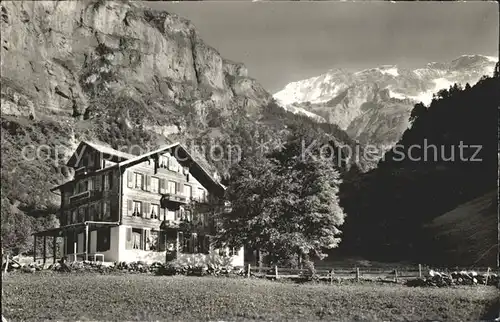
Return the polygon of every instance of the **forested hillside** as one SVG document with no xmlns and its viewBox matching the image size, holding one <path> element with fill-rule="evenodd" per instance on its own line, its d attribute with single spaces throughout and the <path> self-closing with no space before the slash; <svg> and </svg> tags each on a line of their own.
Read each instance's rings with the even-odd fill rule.
<svg viewBox="0 0 500 322">
<path fill-rule="evenodd" d="M 435 238 L 434 231 L 425 226 L 439 216 L 467 202 L 496 190 L 498 162 L 497 157 L 497 122 L 500 99 L 500 80 L 497 72 L 496 77 L 482 79 L 473 87 L 466 85 L 464 89 L 457 85 L 437 93 L 429 107 L 417 103 L 411 114 L 411 126 L 393 149 L 386 153 L 376 169 L 364 174 L 354 175 L 344 182 L 341 188 L 341 200 L 347 216 L 342 247 L 344 251 L 374 258 L 396 260 L 405 259 L 439 263 L 469 265 L 479 261 L 484 264 L 494 265 L 496 254 L 494 250 L 482 257 L 482 255 L 495 244 L 494 230 L 483 227 L 484 244 L 476 243 L 472 252 L 462 251 L 463 257 L 447 256 L 443 251 L 445 241 Z M 470 212 L 461 216 L 462 220 L 476 221 L 491 226 L 496 220 L 495 211 Z M 466 245 L 468 235 L 454 234 L 455 244 Z M 477 216 L 488 216 L 484 220 Z"/>
</svg>

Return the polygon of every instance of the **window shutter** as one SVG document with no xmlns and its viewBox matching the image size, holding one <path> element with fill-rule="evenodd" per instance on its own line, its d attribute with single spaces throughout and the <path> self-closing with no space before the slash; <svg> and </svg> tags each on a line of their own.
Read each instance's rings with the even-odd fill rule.
<svg viewBox="0 0 500 322">
<path fill-rule="evenodd" d="M 132 215 L 133 211 L 134 211 L 133 208 L 133 200 L 129 199 L 128 201 L 127 199 L 128 207 L 128 215 Z"/>
<path fill-rule="evenodd" d="M 92 178 L 92 190 L 99 191 L 101 186 L 100 183 L 101 179 L 100 181 L 100 176 L 96 176 Z"/>
<path fill-rule="evenodd" d="M 176 187 L 176 194 L 181 194 L 181 184 L 178 182 L 175 183 Z"/>
<path fill-rule="evenodd" d="M 179 247 L 178 251 L 181 252 L 185 251 L 184 250 L 184 237 L 182 232 L 179 232 L 178 235 L 178 243 Z"/>
<path fill-rule="evenodd" d="M 151 233 L 150 235 L 151 231 L 149 229 L 145 229 L 144 231 L 145 239 L 145 250 L 150 250 L 150 239 Z"/>
<path fill-rule="evenodd" d="M 210 246 L 210 237 L 206 235 L 205 234 L 204 241 L 204 247 L 203 251 L 205 254 L 209 254 Z"/>
<path fill-rule="evenodd" d="M 91 204 L 89 207 L 89 220 L 92 221 L 94 220 L 94 213 L 95 207 L 94 209 L 94 204 Z"/>
<path fill-rule="evenodd" d="M 151 191 L 151 176 L 147 175 L 145 175 L 145 179 L 146 183 L 145 190 L 147 191 Z"/>
<path fill-rule="evenodd" d="M 143 208 L 144 207 L 143 211 L 144 215 L 144 218 L 150 218 L 150 203 L 148 202 L 144 202 Z"/>
<path fill-rule="evenodd" d="M 134 176 L 133 172 L 129 171 L 127 172 L 128 186 L 129 188 L 133 188 L 134 180 Z"/>
<path fill-rule="evenodd" d="M 126 227 L 126 249 L 131 249 L 132 247 L 132 228 L 130 227 Z"/>
<path fill-rule="evenodd" d="M 159 219 L 161 220 L 165 220 L 166 218 L 165 212 L 166 212 L 165 208 L 160 208 L 160 212 Z"/>
<path fill-rule="evenodd" d="M 160 193 L 164 194 L 165 193 L 166 179 L 160 179 Z"/>
</svg>

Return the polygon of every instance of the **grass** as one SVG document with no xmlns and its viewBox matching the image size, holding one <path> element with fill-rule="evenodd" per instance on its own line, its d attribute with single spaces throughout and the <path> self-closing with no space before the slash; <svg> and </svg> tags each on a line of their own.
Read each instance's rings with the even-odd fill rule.
<svg viewBox="0 0 500 322">
<path fill-rule="evenodd" d="M 189 320 L 315 320 L 319 319 L 334 320 L 388 320 L 392 321 L 425 320 L 469 321 L 495 317 L 494 311 L 498 306 L 498 290 L 492 287 L 428 288 L 411 288 L 399 285 L 361 284 L 328 285 L 322 284 L 295 284 L 252 279 L 197 277 L 176 277 L 141 275 L 115 275 L 38 273 L 34 274 L 10 273 L 3 278 L 2 313 L 8 320 L 45 320 L 49 319 L 66 320 Z"/>
</svg>

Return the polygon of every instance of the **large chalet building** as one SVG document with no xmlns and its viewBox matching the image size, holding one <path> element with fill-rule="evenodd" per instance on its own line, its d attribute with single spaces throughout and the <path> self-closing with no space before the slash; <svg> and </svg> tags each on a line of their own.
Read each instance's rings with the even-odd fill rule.
<svg viewBox="0 0 500 322">
<path fill-rule="evenodd" d="M 51 189 L 61 195 L 60 220 L 60 227 L 35 233 L 35 253 L 37 240 L 43 237 L 44 261 L 46 256 L 46 237 L 63 238 L 62 255 L 71 260 L 96 260 L 108 262 L 121 262 L 142 261 L 150 263 L 156 261 L 164 262 L 182 254 L 200 253 L 205 254 L 215 251 L 211 245 L 211 237 L 214 233 L 215 223 L 209 205 L 210 201 L 222 198 L 225 187 L 217 181 L 199 164 L 193 158 L 183 146 L 177 143 L 137 156 L 119 151 L 104 145 L 84 141 L 80 143 L 66 165 L 74 169 L 74 179 Z M 225 249 L 224 253 L 232 257 L 233 265 L 243 266 L 243 249 L 237 251 Z"/>
</svg>

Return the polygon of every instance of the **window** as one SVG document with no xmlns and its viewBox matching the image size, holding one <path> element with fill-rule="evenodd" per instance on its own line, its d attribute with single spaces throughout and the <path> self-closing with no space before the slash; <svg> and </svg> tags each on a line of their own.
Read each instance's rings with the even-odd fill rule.
<svg viewBox="0 0 500 322">
<path fill-rule="evenodd" d="M 189 185 L 184 185 L 184 194 L 188 199 L 189 201 L 192 197 L 192 187 Z"/>
<path fill-rule="evenodd" d="M 133 201 L 133 216 L 142 216 L 142 203 L 138 201 Z"/>
<path fill-rule="evenodd" d="M 161 157 L 160 155 L 159 162 L 159 167 L 162 168 L 167 168 L 168 166 L 168 157 L 163 155 Z"/>
<path fill-rule="evenodd" d="M 206 199 L 206 193 L 204 189 L 202 188 L 198 188 L 198 197 L 199 201 L 205 201 Z"/>
<path fill-rule="evenodd" d="M 90 156 L 89 154 L 85 154 L 82 161 L 82 166 L 86 167 L 90 166 L 90 160 L 91 162 Z"/>
<path fill-rule="evenodd" d="M 176 182 L 172 181 L 168 181 L 168 193 L 172 194 L 176 194 Z"/>
<path fill-rule="evenodd" d="M 229 251 L 229 256 L 238 256 L 239 250 L 233 247 L 234 248 L 230 248 Z"/>
<path fill-rule="evenodd" d="M 184 220 L 190 222 L 191 222 L 193 218 L 192 219 L 192 214 L 190 210 L 181 210 L 183 209 L 176 211 L 176 217 L 177 219 L 182 221 Z"/>
<path fill-rule="evenodd" d="M 149 247 L 149 250 L 156 251 L 160 250 L 159 249 L 159 239 L 158 232 L 156 231 L 150 231 L 150 234 L 148 238 L 147 239 L 146 243 Z"/>
<path fill-rule="evenodd" d="M 134 228 L 132 230 L 132 249 L 142 249 L 142 242 L 141 244 L 142 236 L 142 229 Z"/>
<path fill-rule="evenodd" d="M 71 223 L 73 224 L 77 223 L 78 212 L 76 208 L 75 210 L 72 211 L 72 218 Z"/>
<path fill-rule="evenodd" d="M 139 173 L 135 173 L 135 188 L 138 189 L 143 189 L 143 175 Z"/>
<path fill-rule="evenodd" d="M 95 211 L 95 206 L 96 205 L 92 204 L 90 206 L 89 204 L 89 209 L 88 213 L 89 213 L 88 219 L 91 221 L 94 221 Z"/>
<path fill-rule="evenodd" d="M 81 206 L 78 211 L 79 211 L 78 216 L 78 222 L 82 222 L 86 221 L 87 212 L 88 210 L 87 206 Z"/>
<path fill-rule="evenodd" d="M 204 227 L 208 226 L 208 214 L 204 213 L 205 214 L 198 214 L 198 216 L 199 224 Z"/>
<path fill-rule="evenodd" d="M 106 251 L 110 249 L 110 229 L 109 227 L 105 227 L 97 230 L 97 243 L 96 250 L 99 252 Z"/>
<path fill-rule="evenodd" d="M 151 207 L 151 211 L 150 215 L 151 219 L 159 219 L 160 211 L 160 206 L 156 204 L 152 204 Z"/>
<path fill-rule="evenodd" d="M 151 192 L 155 193 L 159 193 L 159 179 L 155 177 L 151 177 Z"/>
<path fill-rule="evenodd" d="M 85 192 L 89 190 L 89 181 L 87 180 L 81 180 L 83 181 L 78 182 L 76 188 L 76 194 Z"/>
<path fill-rule="evenodd" d="M 168 168 L 171 172 L 172 171 L 178 172 L 179 165 L 176 161 L 175 157 L 169 157 L 168 164 Z"/>
</svg>

